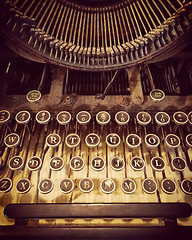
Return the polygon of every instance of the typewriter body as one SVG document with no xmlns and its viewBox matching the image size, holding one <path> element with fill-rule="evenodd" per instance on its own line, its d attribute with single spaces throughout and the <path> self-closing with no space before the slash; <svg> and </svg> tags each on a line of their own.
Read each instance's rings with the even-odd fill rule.
<svg viewBox="0 0 192 240">
<path fill-rule="evenodd" d="M 77 1 L 59 0 L 43 1 L 13 0 L 0 2 L 1 53 L 0 64 L 0 235 L 3 239 L 46 237 L 57 239 L 66 238 L 115 239 L 119 238 L 146 239 L 153 237 L 164 239 L 174 236 L 187 236 L 192 233 L 192 218 L 191 214 L 192 200 L 192 59 L 191 42 L 192 2 L 179 0 L 151 0 L 105 1 L 93 0 Z"/>
</svg>

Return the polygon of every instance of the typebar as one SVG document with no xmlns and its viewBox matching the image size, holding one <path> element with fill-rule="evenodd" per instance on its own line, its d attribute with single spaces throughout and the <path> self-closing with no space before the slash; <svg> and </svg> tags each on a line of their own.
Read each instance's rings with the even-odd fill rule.
<svg viewBox="0 0 192 240">
<path fill-rule="evenodd" d="M 42 204 L 10 204 L 5 207 L 4 211 L 4 215 L 8 218 L 13 218 L 17 220 L 24 219 L 35 219 L 58 218 L 170 218 L 187 217 L 191 216 L 191 208 L 189 204 L 185 203 L 120 203 L 111 204 L 106 203 L 98 204 L 61 204 L 44 203 Z"/>
</svg>

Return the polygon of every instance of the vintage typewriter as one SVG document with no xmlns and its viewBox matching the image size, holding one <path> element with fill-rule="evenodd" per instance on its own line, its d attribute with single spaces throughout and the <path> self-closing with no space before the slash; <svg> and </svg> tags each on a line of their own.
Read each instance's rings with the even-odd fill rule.
<svg viewBox="0 0 192 240">
<path fill-rule="evenodd" d="M 0 60 L 0 238 L 7 239 L 64 238 L 134 239 L 183 237 L 192 235 L 192 218 L 191 214 L 192 198 L 192 43 L 192 1 L 188 0 L 74 0 L 2 0 L 0 4 L 1 53 Z"/>
</svg>

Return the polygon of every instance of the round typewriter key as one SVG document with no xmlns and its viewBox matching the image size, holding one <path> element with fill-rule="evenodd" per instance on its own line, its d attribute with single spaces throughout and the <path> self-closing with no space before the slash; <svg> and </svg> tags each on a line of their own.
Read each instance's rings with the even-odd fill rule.
<svg viewBox="0 0 192 240">
<path fill-rule="evenodd" d="M 59 124 L 64 125 L 66 125 L 70 123 L 72 118 L 70 113 L 66 111 L 61 111 L 63 112 L 58 113 L 56 118 Z"/>
<path fill-rule="evenodd" d="M 0 113 L 0 124 L 4 124 L 8 122 L 9 122 L 10 118 L 10 114 L 9 111 L 5 110 L 1 110 Z"/>
<path fill-rule="evenodd" d="M 115 119 L 116 123 L 120 125 L 124 125 L 128 124 L 128 123 L 130 119 L 130 117 L 128 113 L 124 111 L 120 111 L 115 114 Z"/>
<path fill-rule="evenodd" d="M 64 178 L 60 184 L 60 188 L 62 192 L 66 194 L 71 192 L 73 190 L 74 186 L 74 182 L 69 178 L 65 178 L 65 180 Z"/>
<path fill-rule="evenodd" d="M 4 178 L 0 179 L 0 192 L 7 192 L 11 190 L 12 186 L 12 180 L 8 178 Z"/>
<path fill-rule="evenodd" d="M 38 123 L 43 125 L 48 123 L 49 122 L 51 118 L 51 114 L 47 111 L 45 110 L 41 110 L 43 111 L 39 111 L 36 115 L 36 120 Z"/>
<path fill-rule="evenodd" d="M 116 147 L 120 144 L 121 140 L 119 136 L 118 135 L 114 133 L 109 133 L 111 134 L 107 135 L 106 140 L 107 145 L 110 147 Z"/>
<path fill-rule="evenodd" d="M 105 166 L 105 163 L 103 158 L 98 156 L 96 157 L 94 157 L 91 161 L 91 166 L 94 170 L 99 171 L 103 170 Z"/>
<path fill-rule="evenodd" d="M 137 171 L 139 171 L 143 170 L 145 166 L 145 162 L 144 161 L 141 157 L 137 156 L 136 156 L 131 159 L 131 163 L 130 164 L 133 169 Z"/>
<path fill-rule="evenodd" d="M 155 120 L 157 124 L 161 126 L 165 126 L 165 125 L 169 124 L 170 120 L 170 116 L 165 112 L 159 112 L 155 114 Z"/>
<path fill-rule="evenodd" d="M 137 121 L 140 125 L 146 125 L 150 123 L 151 121 L 151 117 L 149 113 L 145 112 L 139 112 L 136 117 Z"/>
<path fill-rule="evenodd" d="M 175 169 L 177 171 L 182 171 L 186 168 L 186 164 L 185 160 L 179 157 L 176 157 L 172 159 L 171 164 L 174 170 Z"/>
<path fill-rule="evenodd" d="M 79 181 L 79 186 L 80 190 L 86 193 L 91 192 L 94 186 L 94 183 L 92 179 L 88 178 L 83 178 L 85 179 L 81 179 L 80 183 Z"/>
<path fill-rule="evenodd" d="M 24 163 L 24 161 L 22 157 L 20 156 L 15 156 L 11 158 L 9 162 L 9 168 L 12 170 L 17 170 L 22 168 Z"/>
<path fill-rule="evenodd" d="M 157 188 L 157 183 L 152 179 L 147 178 L 147 179 L 144 180 L 142 184 L 143 190 L 147 193 L 151 194 L 156 192 Z"/>
<path fill-rule="evenodd" d="M 89 112 L 85 111 L 82 111 L 80 112 L 76 115 L 76 119 L 79 124 L 81 125 L 85 125 L 89 123 L 91 119 L 91 116 Z"/>
<path fill-rule="evenodd" d="M 97 123 L 101 125 L 105 125 L 109 123 L 111 119 L 111 117 L 109 113 L 105 111 L 101 111 L 97 113 L 96 118 Z"/>
<path fill-rule="evenodd" d="M 57 134 L 54 133 L 50 134 L 49 134 L 46 139 L 46 142 L 47 146 L 53 148 L 58 147 L 61 141 L 61 137 Z"/>
<path fill-rule="evenodd" d="M 117 170 L 115 171 L 119 171 L 123 169 L 125 165 L 124 159 L 123 159 L 118 156 L 114 156 L 111 160 L 110 162 L 112 169 Z"/>
<path fill-rule="evenodd" d="M 188 118 L 187 114 L 186 114 L 183 112 L 178 111 L 180 112 L 175 112 L 173 115 L 173 121 L 178 125 L 184 125 L 186 122 L 187 124 Z"/>
<path fill-rule="evenodd" d="M 20 112 L 16 114 L 15 119 L 19 124 L 26 124 L 30 121 L 31 115 L 28 111 L 20 111 Z"/>
<path fill-rule="evenodd" d="M 188 194 L 192 194 L 192 181 L 188 179 L 186 179 L 182 181 L 181 184 L 181 188 L 184 193 Z"/>
<path fill-rule="evenodd" d="M 40 100 L 41 98 L 41 92 L 37 90 L 33 90 L 29 92 L 26 96 L 27 100 L 30 102 L 36 102 Z"/>
<path fill-rule="evenodd" d="M 191 125 L 192 125 L 192 110 L 188 115 L 188 120 Z"/>
<path fill-rule="evenodd" d="M 73 157 L 70 161 L 70 168 L 73 170 L 77 171 L 81 170 L 84 166 L 84 161 L 80 156 L 77 156 Z"/>
<path fill-rule="evenodd" d="M 180 144 L 180 140 L 178 136 L 174 134 L 171 134 L 167 135 L 165 139 L 165 143 L 168 148 L 177 148 Z"/>
<path fill-rule="evenodd" d="M 89 147 L 94 147 L 98 146 L 100 142 L 100 138 L 97 134 L 93 133 L 90 133 L 90 134 L 86 136 L 85 141 L 86 145 Z"/>
<path fill-rule="evenodd" d="M 176 190 L 176 186 L 175 182 L 169 179 L 165 179 L 161 182 L 161 186 L 164 192 L 168 194 L 171 194 L 175 192 Z"/>
<path fill-rule="evenodd" d="M 28 169 L 32 171 L 36 171 L 36 170 L 40 169 L 41 165 L 42 165 L 42 161 L 40 157 L 34 156 L 33 156 L 28 160 L 27 165 Z"/>
<path fill-rule="evenodd" d="M 74 133 L 67 135 L 66 139 L 65 140 L 66 145 L 71 148 L 74 148 L 78 146 L 80 142 L 80 137 L 76 134 L 72 134 Z"/>
<path fill-rule="evenodd" d="M 31 183 L 30 183 L 29 179 L 23 178 L 19 180 L 16 186 L 18 192 L 21 193 L 25 193 L 29 191 L 31 187 Z"/>
<path fill-rule="evenodd" d="M 165 98 L 165 94 L 162 90 L 158 89 L 155 89 L 151 91 L 150 94 L 150 98 L 155 101 L 160 101 L 164 99 Z"/>
<path fill-rule="evenodd" d="M 188 134 L 186 137 L 186 142 L 188 147 L 192 148 L 192 134 Z"/>
<path fill-rule="evenodd" d="M 128 147 L 132 148 L 136 148 L 137 147 L 141 144 L 141 140 L 139 136 L 135 134 L 129 134 L 126 138 L 126 143 L 128 146 Z"/>
<path fill-rule="evenodd" d="M 50 160 L 50 168 L 53 170 L 57 171 L 62 169 L 64 165 L 64 162 L 62 158 L 60 157 L 56 157 L 58 156 L 54 157 Z"/>
<path fill-rule="evenodd" d="M 151 148 L 156 147 L 160 144 L 160 140 L 158 136 L 154 134 L 148 134 L 148 136 L 147 134 L 145 138 L 145 142 L 147 146 L 147 147 Z"/>
<path fill-rule="evenodd" d="M 18 146 L 19 142 L 20 142 L 20 138 L 18 134 L 14 133 L 10 133 L 12 134 L 7 135 L 5 138 L 4 142 L 7 147 L 12 148 Z"/>
<path fill-rule="evenodd" d="M 124 179 L 122 183 L 121 187 L 123 191 L 124 192 L 130 194 L 135 192 L 136 188 L 136 184 L 134 180 L 130 179 Z"/>
<path fill-rule="evenodd" d="M 111 179 L 108 178 L 104 179 L 101 183 L 101 189 L 104 193 L 108 194 L 112 193 L 115 189 L 115 182 Z"/>
<path fill-rule="evenodd" d="M 160 157 L 153 157 L 151 160 L 151 167 L 156 171 L 163 171 L 165 167 L 165 161 Z"/>
<path fill-rule="evenodd" d="M 51 179 L 45 179 L 41 180 L 38 186 L 39 190 L 41 193 L 46 194 L 52 191 L 53 187 L 53 183 Z"/>
</svg>

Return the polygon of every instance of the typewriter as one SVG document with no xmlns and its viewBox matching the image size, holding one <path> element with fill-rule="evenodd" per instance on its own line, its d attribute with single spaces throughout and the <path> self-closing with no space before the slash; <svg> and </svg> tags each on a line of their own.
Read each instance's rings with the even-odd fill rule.
<svg viewBox="0 0 192 240">
<path fill-rule="evenodd" d="M 2 0 L 0 4 L 0 85 L 0 238 L 5 239 L 38 239 L 148 239 L 152 238 L 169 239 L 173 237 L 186 237 L 192 234 L 192 102 L 192 6 L 192 1 L 188 0 L 74 0 Z"/>
</svg>

